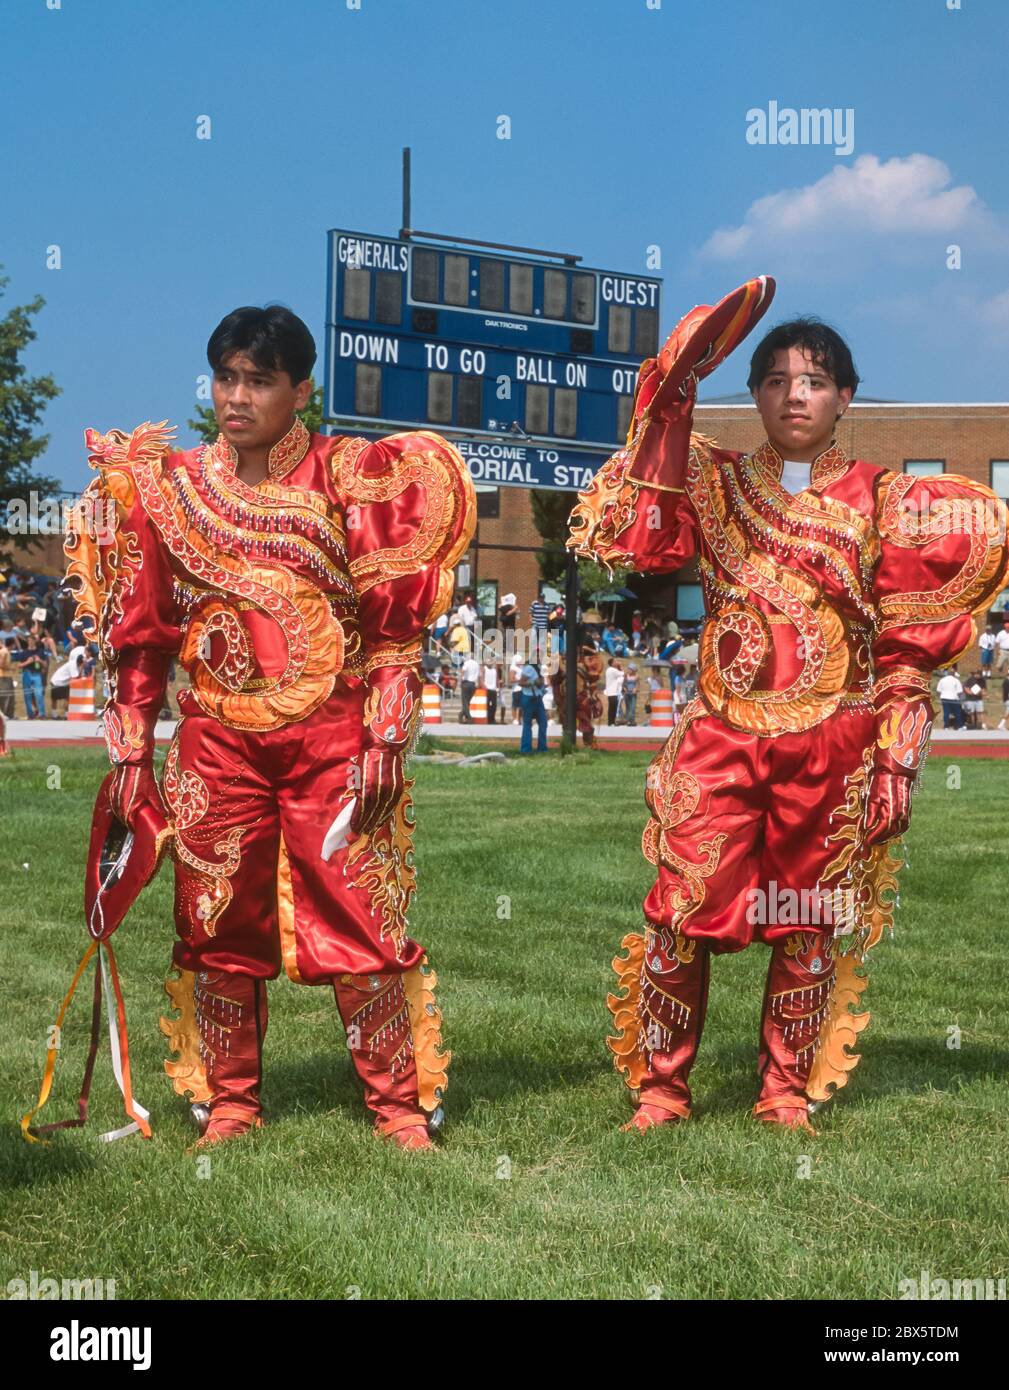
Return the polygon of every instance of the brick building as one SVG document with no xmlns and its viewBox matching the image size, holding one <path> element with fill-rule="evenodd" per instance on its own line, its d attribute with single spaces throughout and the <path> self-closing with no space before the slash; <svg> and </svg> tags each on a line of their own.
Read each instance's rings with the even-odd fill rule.
<svg viewBox="0 0 1009 1390">
<path fill-rule="evenodd" d="M 849 456 L 864 458 L 892 470 L 927 474 L 945 472 L 961 474 L 986 484 L 1003 498 L 1009 498 L 1009 404 L 912 403 L 864 401 L 851 405 L 838 428 L 838 441 Z M 489 611 L 504 592 L 515 592 L 523 616 L 542 585 L 536 555 L 542 543 L 533 521 L 529 493 L 522 488 L 484 488 L 478 495 L 479 524 L 474 542 L 460 572 L 460 582 L 479 591 L 485 613 Z M 696 428 L 727 448 L 746 451 L 756 447 L 764 437 L 759 418 L 747 395 L 699 404 L 695 411 Z M 626 608 L 642 607 L 688 622 L 700 616 L 700 589 L 695 565 L 671 576 L 637 577 L 627 581 L 639 600 Z"/>
</svg>

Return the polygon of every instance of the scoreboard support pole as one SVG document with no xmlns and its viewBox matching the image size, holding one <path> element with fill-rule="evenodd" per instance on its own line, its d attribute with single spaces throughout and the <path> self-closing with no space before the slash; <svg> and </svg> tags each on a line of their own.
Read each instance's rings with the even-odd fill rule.
<svg viewBox="0 0 1009 1390">
<path fill-rule="evenodd" d="M 565 588 L 565 689 L 564 734 L 573 747 L 577 745 L 577 691 L 576 687 L 577 669 L 577 646 L 579 583 L 577 556 L 569 549 L 566 553 Z"/>
</svg>

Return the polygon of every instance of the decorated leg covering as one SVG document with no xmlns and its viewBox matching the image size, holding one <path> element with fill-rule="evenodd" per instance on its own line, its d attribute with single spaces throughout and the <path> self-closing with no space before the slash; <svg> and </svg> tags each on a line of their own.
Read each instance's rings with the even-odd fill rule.
<svg viewBox="0 0 1009 1390">
<path fill-rule="evenodd" d="M 623 1071 L 627 1085 L 637 1092 L 640 1106 L 663 1112 L 670 1118 L 686 1119 L 690 1114 L 691 1100 L 688 1078 L 699 1046 L 706 1011 L 710 970 L 710 952 L 704 944 L 663 929 L 650 929 L 646 936 L 631 933 L 622 943 L 629 955 L 613 961 L 626 995 L 607 999 L 621 1035 L 608 1039 L 618 1071 Z"/>
<path fill-rule="evenodd" d="M 231 972 L 197 972 L 194 995 L 200 1038 L 200 1053 L 211 1093 L 209 1125 L 200 1145 L 243 1134 L 251 1127 L 261 1125 L 260 1091 L 262 1066 L 262 1048 L 267 1026 L 266 981 Z"/>
<path fill-rule="evenodd" d="M 176 1058 L 164 1061 L 164 1069 L 178 1095 L 190 1097 L 193 1104 L 203 1106 L 210 1101 L 212 1094 L 201 1057 L 202 1043 L 196 1013 L 195 997 L 196 973 L 189 971 L 182 971 L 174 967 L 163 984 L 171 1003 L 169 1015 L 160 1018 L 160 1029 L 168 1040 L 168 1047 Z"/>
<path fill-rule="evenodd" d="M 348 1045 L 355 1069 L 364 1086 L 366 1105 L 375 1117 L 376 1131 L 390 1136 L 406 1128 L 427 1127 L 428 1117 L 420 1103 L 413 1030 L 403 973 L 387 974 L 341 975 L 334 979 L 334 991 L 338 1008 L 347 1032 Z"/>
<path fill-rule="evenodd" d="M 803 932 L 773 943 L 763 1006 L 758 1070 L 762 1089 L 753 1113 L 761 1119 L 809 1129 L 806 1087 L 830 1000 L 834 972 L 833 939 L 821 933 Z"/>
</svg>

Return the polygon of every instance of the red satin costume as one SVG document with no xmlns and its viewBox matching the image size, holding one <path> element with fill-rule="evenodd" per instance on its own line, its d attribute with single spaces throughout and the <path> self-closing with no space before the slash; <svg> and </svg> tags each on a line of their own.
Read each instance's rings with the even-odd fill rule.
<svg viewBox="0 0 1009 1390">
<path fill-rule="evenodd" d="M 598 691 L 598 687 L 605 668 L 604 657 L 591 646 L 580 646 L 577 653 L 576 674 L 576 728 L 581 733 L 584 746 L 593 747 L 595 735 L 595 723 L 601 718 L 603 707 Z M 566 705 L 566 675 L 565 664 L 562 659 L 552 681 L 556 708 L 563 711 Z"/>
<path fill-rule="evenodd" d="M 609 999 L 618 1032 L 609 1044 L 629 1088 L 655 1112 L 686 1119 L 691 1108 L 688 1078 L 704 1022 L 710 954 L 737 951 L 758 940 L 772 947 L 760 1040 L 758 1117 L 807 1128 L 809 1101 L 829 1098 L 858 1061 L 847 1052 L 869 1015 L 850 1013 L 865 986 L 864 957 L 891 919 L 897 859 L 888 827 L 907 819 L 912 781 L 926 749 L 931 721 L 930 673 L 964 653 L 977 635 L 971 614 L 987 610 L 1006 578 L 1005 508 L 987 488 L 951 474 L 918 479 L 847 457 L 835 442 L 813 462 L 809 487 L 794 497 L 781 486 L 782 460 L 768 441 L 746 457 L 690 432 L 696 377 L 674 393 L 661 391 L 668 356 L 642 364 L 628 443 L 598 473 L 573 512 L 571 545 L 582 555 L 643 573 L 673 572 L 697 556 L 706 600 L 698 692 L 648 772 L 643 852 L 657 873 L 645 903 L 646 931 L 625 937 L 626 954 L 613 962 L 622 988 Z"/>
<path fill-rule="evenodd" d="M 176 977 L 166 984 L 179 1015 L 161 1024 L 179 1058 L 165 1065 L 178 1091 L 210 1102 L 210 1137 L 227 1137 L 259 1123 L 262 1044 L 267 1024 L 266 982 L 283 968 L 293 981 L 332 987 L 376 1127 L 386 1135 L 423 1125 L 441 1101 L 447 1067 L 431 973 L 421 947 L 407 935 L 406 913 L 414 890 L 410 785 L 402 776 L 402 759 L 419 719 L 421 631 L 449 605 L 455 565 L 475 525 L 474 493 L 464 462 L 445 439 L 422 431 L 378 441 L 311 435 L 298 420 L 270 454 L 268 479 L 252 488 L 236 476 L 237 456 L 226 440 L 177 454 L 161 425 L 86 437 L 95 478 L 81 516 L 94 514 L 97 500 L 115 503 L 116 525 L 104 536 L 71 525 L 66 548 L 81 615 L 95 622 L 113 691 L 104 719 L 121 820 L 146 807 L 166 817 L 175 869 Z M 172 657 L 184 666 L 191 685 L 178 696 L 182 714 L 157 787 L 153 773 L 153 734 Z M 350 798 L 357 797 L 349 843 L 323 859 L 323 839 Z"/>
</svg>

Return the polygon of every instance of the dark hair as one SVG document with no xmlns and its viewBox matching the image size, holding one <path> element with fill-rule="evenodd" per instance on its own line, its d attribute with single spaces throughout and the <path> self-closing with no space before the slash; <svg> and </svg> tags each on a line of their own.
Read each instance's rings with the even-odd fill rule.
<svg viewBox="0 0 1009 1390">
<path fill-rule="evenodd" d="M 836 330 L 815 317 L 803 317 L 778 324 L 760 341 L 752 355 L 747 385 L 752 392 L 767 375 L 776 352 L 797 346 L 807 352 L 815 363 L 827 372 L 839 389 L 850 388 L 854 396 L 860 380 L 848 345 Z"/>
<path fill-rule="evenodd" d="M 237 308 L 225 317 L 211 335 L 207 347 L 208 360 L 215 372 L 220 369 L 225 359 L 236 353 L 247 354 L 262 369 L 285 371 L 294 386 L 310 377 L 317 356 L 315 341 L 304 322 L 283 305 L 272 305 L 264 308 L 249 306 Z"/>
</svg>

